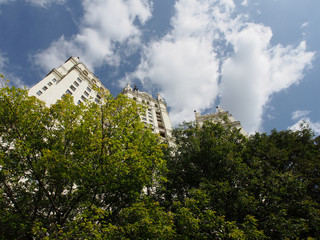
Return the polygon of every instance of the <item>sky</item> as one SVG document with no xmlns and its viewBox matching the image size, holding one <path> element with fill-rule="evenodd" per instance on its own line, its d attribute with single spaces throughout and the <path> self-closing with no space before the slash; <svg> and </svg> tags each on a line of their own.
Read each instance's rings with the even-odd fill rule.
<svg viewBox="0 0 320 240">
<path fill-rule="evenodd" d="M 81 0 L 0 0 L 0 71 L 14 86 L 30 88 L 44 77 L 50 70 L 61 65 L 71 56 L 77 56 L 102 82 L 115 97 L 127 83 L 136 84 L 140 91 L 148 92 L 154 96 L 158 93 L 165 99 L 173 126 L 177 126 L 184 121 L 194 121 L 194 110 L 203 114 L 214 113 L 217 105 L 231 113 L 249 133 L 277 130 L 298 129 L 302 122 L 312 128 L 316 135 L 320 135 L 320 110 L 319 106 L 320 74 L 320 27 L 319 0 Z"/>
</svg>

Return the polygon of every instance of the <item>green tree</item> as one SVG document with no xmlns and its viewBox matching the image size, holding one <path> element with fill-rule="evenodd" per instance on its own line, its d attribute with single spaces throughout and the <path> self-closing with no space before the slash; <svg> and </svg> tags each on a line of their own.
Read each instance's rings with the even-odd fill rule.
<svg viewBox="0 0 320 240">
<path fill-rule="evenodd" d="M 109 218 L 116 220 L 119 216 L 120 209 L 130 206 L 138 200 L 145 187 L 152 187 L 158 180 L 165 163 L 162 157 L 162 145 L 156 136 L 140 122 L 138 111 L 144 111 L 134 102 L 120 95 L 115 99 L 107 95 L 102 106 L 89 102 L 78 105 L 74 105 L 72 97 L 68 96 L 47 109 L 44 103 L 33 97 L 28 96 L 28 90 L 5 86 L 0 91 L 0 207 L 0 238 L 7 239 L 32 239 L 32 228 L 40 225 L 47 230 L 48 234 L 63 229 L 72 220 L 93 206 L 113 211 Z"/>
<path fill-rule="evenodd" d="M 191 197 L 190 193 L 195 190 L 204 191 L 208 199 L 205 209 L 210 209 L 215 212 L 217 216 L 225 216 L 226 221 L 234 222 L 239 229 L 245 230 L 244 224 L 249 221 L 270 238 L 275 239 L 315 238 L 319 238 L 320 215 L 319 206 L 319 137 L 315 138 L 311 131 L 307 128 L 297 132 L 289 131 L 272 131 L 270 135 L 258 133 L 246 139 L 235 129 L 207 122 L 201 129 L 192 123 L 186 123 L 175 131 L 177 146 L 167 153 L 168 171 L 163 203 L 168 209 L 172 209 L 174 201 L 183 202 Z M 200 214 L 195 214 L 195 220 L 200 219 Z M 197 230 L 193 229 L 192 233 L 196 234 Z"/>
<path fill-rule="evenodd" d="M 256 206 L 251 209 L 251 213 L 258 218 L 260 227 L 266 231 L 264 232 L 273 238 L 301 238 L 314 237 L 319 238 L 320 234 L 319 182 L 320 152 L 318 138 L 314 138 L 312 131 L 306 128 L 299 131 L 272 131 L 270 135 L 264 134 L 256 134 L 250 138 L 247 144 L 246 153 L 243 158 L 251 170 L 249 178 L 248 190 L 250 191 L 257 201 Z"/>
</svg>

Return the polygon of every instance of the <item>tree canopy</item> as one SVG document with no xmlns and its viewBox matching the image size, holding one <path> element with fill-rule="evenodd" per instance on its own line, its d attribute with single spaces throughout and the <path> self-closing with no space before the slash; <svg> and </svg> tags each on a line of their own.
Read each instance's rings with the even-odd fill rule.
<svg viewBox="0 0 320 240">
<path fill-rule="evenodd" d="M 144 112 L 144 107 L 121 95 L 116 98 L 106 94 L 102 105 L 90 101 L 75 105 L 71 96 L 67 96 L 49 108 L 35 97 L 28 96 L 28 90 L 3 85 L 0 89 L 0 239 L 275 239 L 320 238 L 320 196 L 319 192 L 320 168 L 320 137 L 315 137 L 308 127 L 300 131 L 273 131 L 269 134 L 257 133 L 247 138 L 231 127 L 207 122 L 200 128 L 194 123 L 185 123 L 174 130 L 175 145 L 170 147 L 141 122 L 138 112 Z"/>
</svg>

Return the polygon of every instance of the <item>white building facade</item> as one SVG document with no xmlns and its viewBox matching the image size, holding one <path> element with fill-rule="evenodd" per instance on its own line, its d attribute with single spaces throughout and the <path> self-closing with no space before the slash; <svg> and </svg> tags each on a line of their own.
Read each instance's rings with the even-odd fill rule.
<svg viewBox="0 0 320 240">
<path fill-rule="evenodd" d="M 145 92 L 140 92 L 135 86 L 134 90 L 128 83 L 127 86 L 123 89 L 122 94 L 136 101 L 141 104 L 146 106 L 146 114 L 140 115 L 141 121 L 150 126 L 155 134 L 159 134 L 163 138 L 167 139 L 170 143 L 173 141 L 172 136 L 172 127 L 167 108 L 166 104 L 159 93 L 156 99 L 149 94 Z"/>
<path fill-rule="evenodd" d="M 228 112 L 217 106 L 216 109 L 216 113 L 201 115 L 197 112 L 195 110 L 195 116 L 196 122 L 199 127 L 202 127 L 205 121 L 209 121 L 215 123 L 221 123 L 223 127 L 224 126 L 231 126 L 235 128 L 240 130 L 240 133 L 247 137 L 249 136 L 247 132 L 245 131 L 241 125 L 240 121 L 238 121 Z"/>
<path fill-rule="evenodd" d="M 73 95 L 74 104 L 79 104 L 87 99 L 99 103 L 101 102 L 101 97 L 98 92 L 102 91 L 109 94 L 109 91 L 93 73 L 76 57 L 70 57 L 65 63 L 57 68 L 58 69 L 53 68 L 47 76 L 29 90 L 29 95 L 34 96 L 45 102 L 48 107 L 67 94 Z M 141 116 L 141 121 L 148 125 L 152 128 L 154 133 L 159 134 L 164 139 L 168 140 L 168 142 L 173 142 L 172 137 L 172 127 L 166 104 L 159 94 L 157 95 L 157 99 L 153 98 L 150 94 L 136 90 L 138 89 L 132 89 L 129 84 L 123 89 L 122 94 L 148 107 L 145 115 Z"/>
<path fill-rule="evenodd" d="M 79 104 L 87 99 L 100 103 L 101 96 L 98 93 L 97 89 L 100 91 L 109 92 L 107 88 L 105 88 L 99 79 L 90 71 L 87 68 L 77 57 L 70 57 L 65 63 L 56 69 L 52 69 L 50 73 L 43 79 L 29 90 L 29 96 L 35 96 L 39 99 L 45 102 L 47 106 L 54 104 L 57 100 L 61 99 L 64 95 L 69 94 L 73 96 L 75 104 Z"/>
</svg>

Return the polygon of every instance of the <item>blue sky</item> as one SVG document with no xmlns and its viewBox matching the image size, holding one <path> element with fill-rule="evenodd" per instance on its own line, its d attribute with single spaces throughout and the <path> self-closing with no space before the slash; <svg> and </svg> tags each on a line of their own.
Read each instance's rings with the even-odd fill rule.
<svg viewBox="0 0 320 240">
<path fill-rule="evenodd" d="M 299 123 L 303 120 L 320 135 L 319 81 L 320 19 L 320 1 L 314 0 L 143 0 L 0 0 L 0 72 L 10 79 L 12 85 L 31 87 L 43 78 L 51 69 L 60 66 L 69 56 L 78 56 L 110 90 L 113 95 L 117 95 L 126 83 L 137 84 L 141 90 L 154 95 L 159 92 L 165 99 L 169 108 L 171 120 L 175 126 L 183 121 L 194 120 L 194 110 L 203 113 L 214 113 L 216 104 L 231 112 L 248 132 L 269 132 L 273 129 L 281 130 L 299 128 Z"/>
</svg>

